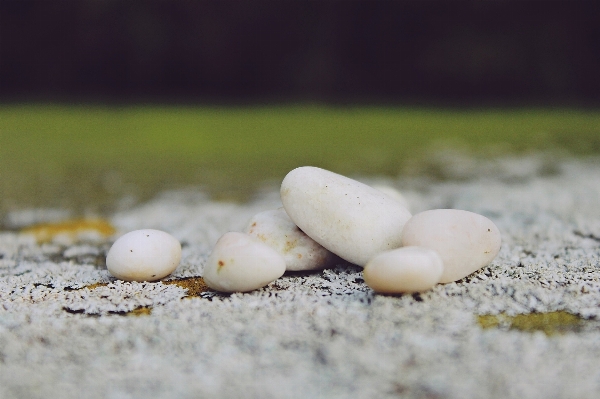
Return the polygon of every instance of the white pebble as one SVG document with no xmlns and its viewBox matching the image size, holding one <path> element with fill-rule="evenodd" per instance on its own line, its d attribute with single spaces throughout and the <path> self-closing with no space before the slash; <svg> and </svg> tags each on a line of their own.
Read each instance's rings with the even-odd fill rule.
<svg viewBox="0 0 600 399">
<path fill-rule="evenodd" d="M 223 292 L 242 292 L 251 291 L 262 287 L 282 276 L 285 271 L 285 260 L 278 252 L 256 238 L 243 233 L 230 232 L 223 235 L 217 242 L 205 264 L 203 277 L 206 284 L 212 289 Z"/>
<path fill-rule="evenodd" d="M 404 246 L 424 246 L 435 250 L 440 256 L 444 265 L 444 272 L 439 282 L 446 283 L 459 280 L 491 262 L 499 252 L 501 244 L 501 236 L 499 230 L 493 222 L 484 216 L 467 211 L 451 209 L 438 209 L 423 212 L 415 215 L 407 222 L 404 228 L 402 241 Z"/>
<path fill-rule="evenodd" d="M 277 251 L 284 257 L 287 271 L 318 270 L 333 265 L 337 257 L 332 253 L 317 243 L 296 226 L 282 207 L 278 209 L 261 212 L 253 216 L 250 220 L 244 232 L 249 235 L 257 238 Z"/>
<path fill-rule="evenodd" d="M 116 278 L 127 281 L 153 281 L 162 279 L 174 271 L 177 267 L 181 259 L 181 246 L 178 240 L 166 232 L 150 229 L 143 229 L 129 232 L 117 239 L 108 252 L 106 260 L 108 271 Z"/>
<path fill-rule="evenodd" d="M 383 184 L 375 184 L 371 186 L 376 189 L 389 196 L 389 197 L 403 205 L 406 209 L 410 211 L 410 206 L 408 200 L 402 195 L 400 191 L 399 191 L 393 187 Z"/>
<path fill-rule="evenodd" d="M 432 249 L 415 246 L 411 247 L 404 247 L 384 252 L 376 256 L 368 262 L 364 269 L 364 280 L 375 292 L 388 294 L 411 293 L 425 291 L 431 289 L 439 282 L 443 272 L 443 264 L 439 255 Z"/>
<path fill-rule="evenodd" d="M 410 212 L 402 205 L 380 191 L 359 182 L 329 171 L 314 167 L 300 167 L 289 172 L 282 182 L 280 194 L 282 202 L 287 213 L 296 225 L 315 241 L 342 258 L 352 263 L 363 266 L 375 255 L 386 250 L 394 249 L 400 246 L 403 226 L 411 216 Z"/>
</svg>

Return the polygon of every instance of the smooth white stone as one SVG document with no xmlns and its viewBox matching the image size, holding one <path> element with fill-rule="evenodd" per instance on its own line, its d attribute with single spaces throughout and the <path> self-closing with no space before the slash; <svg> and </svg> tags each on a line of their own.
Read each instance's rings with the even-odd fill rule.
<svg viewBox="0 0 600 399">
<path fill-rule="evenodd" d="M 389 196 L 389 197 L 403 205 L 406 209 L 410 211 L 410 205 L 407 199 L 402 195 L 400 191 L 390 186 L 382 184 L 375 184 L 371 186 L 376 189 Z"/>
<path fill-rule="evenodd" d="M 283 205 L 288 215 L 297 226 L 314 240 L 338 256 L 352 263 L 362 266 L 375 255 L 386 250 L 394 249 L 400 246 L 403 226 L 411 216 L 410 212 L 403 206 L 380 191 L 354 180 L 326 170 L 314 167 L 300 167 L 289 172 L 282 182 L 280 194 Z"/>
<path fill-rule="evenodd" d="M 230 232 L 223 235 L 217 242 L 205 264 L 203 278 L 206 284 L 212 289 L 223 292 L 242 292 L 251 291 L 265 286 L 283 275 L 286 267 L 284 259 L 278 252 L 256 238 L 243 233 L 235 232 Z"/>
<path fill-rule="evenodd" d="M 496 225 L 489 219 L 481 215 L 467 211 L 451 209 L 438 209 L 426 211 L 415 215 L 405 224 L 402 241 L 404 246 L 424 246 L 435 250 L 441 256 L 444 266 L 444 272 L 439 282 L 443 283 L 452 282 L 463 278 L 491 262 L 499 252 L 501 244 L 501 235 Z"/>
<path fill-rule="evenodd" d="M 284 258 L 287 271 L 318 270 L 333 265 L 337 257 L 332 253 L 320 245 L 299 229 L 289 217 L 283 208 L 261 212 L 252 217 L 244 231 L 248 235 L 255 237 L 280 253 Z"/>
<path fill-rule="evenodd" d="M 444 269 L 442 260 L 436 252 L 430 248 L 411 246 L 413 247 L 403 247 L 381 253 L 369 261 L 364 269 L 364 279 L 367 285 L 377 292 L 387 294 L 411 293 L 425 291 L 434 287 L 440 280 Z"/>
<path fill-rule="evenodd" d="M 181 245 L 175 237 L 165 232 L 152 229 L 143 229 L 129 232 L 117 239 L 108 252 L 106 260 L 108 271 L 116 278 L 127 281 L 153 281 L 162 279 L 173 272 L 177 267 L 181 259 Z"/>
</svg>

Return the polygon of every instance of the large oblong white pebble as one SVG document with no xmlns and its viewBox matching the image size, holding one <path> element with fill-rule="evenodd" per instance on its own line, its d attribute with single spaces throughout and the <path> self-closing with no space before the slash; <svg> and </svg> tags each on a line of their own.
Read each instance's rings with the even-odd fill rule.
<svg viewBox="0 0 600 399">
<path fill-rule="evenodd" d="M 181 259 L 181 245 L 175 237 L 163 231 L 151 229 L 143 229 L 129 232 L 117 239 L 108 252 L 106 260 L 107 269 L 116 278 L 127 281 L 152 281 L 159 280 L 173 272 L 177 267 Z"/>
<path fill-rule="evenodd" d="M 300 167 L 289 172 L 282 182 L 280 193 L 283 205 L 287 213 L 296 225 L 314 240 L 343 259 L 363 267 L 375 254 L 401 246 L 402 227 L 411 216 L 410 212 L 402 205 L 380 191 L 354 180 L 326 170 L 314 167 Z"/>
<path fill-rule="evenodd" d="M 314 270 L 322 269 L 331 265 L 336 261 L 336 256 L 313 240 L 297 227 L 282 207 L 276 210 L 270 210 L 258 213 L 252 217 L 244 231 L 249 235 L 257 238 L 277 251 L 285 258 L 286 270 L 291 271 Z"/>
<path fill-rule="evenodd" d="M 364 279 L 367 285 L 377 292 L 387 294 L 411 293 L 425 291 L 434 287 L 439 281 L 443 272 L 443 264 L 439 255 L 432 249 L 415 246 L 411 247 L 403 247 L 382 253 L 376 256 L 368 262 L 364 269 Z"/>
<path fill-rule="evenodd" d="M 499 252 L 501 244 L 501 235 L 496 225 L 489 219 L 481 215 L 467 211 L 451 209 L 439 209 L 422 212 L 413 216 L 406 224 L 404 228 L 402 241 L 404 246 L 424 246 L 435 250 L 441 256 L 444 266 L 444 272 L 439 282 L 446 283 L 459 280 L 491 262 Z"/>
<path fill-rule="evenodd" d="M 218 240 L 205 264 L 203 278 L 206 284 L 212 289 L 223 292 L 242 292 L 251 291 L 262 287 L 282 276 L 285 271 L 285 262 L 283 258 L 278 252 L 256 238 L 243 233 L 230 232 L 225 234 Z"/>
</svg>

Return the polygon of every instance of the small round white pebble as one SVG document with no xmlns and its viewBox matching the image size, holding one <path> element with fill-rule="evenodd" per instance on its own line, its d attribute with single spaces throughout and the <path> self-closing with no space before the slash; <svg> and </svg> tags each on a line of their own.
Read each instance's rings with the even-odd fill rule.
<svg viewBox="0 0 600 399">
<path fill-rule="evenodd" d="M 364 269 L 364 279 L 367 285 L 377 292 L 385 294 L 395 294 L 421 292 L 431 289 L 439 282 L 443 272 L 443 266 L 442 259 L 434 250 L 423 247 L 411 246 L 413 247 L 404 247 L 381 253 L 368 262 Z"/>
<path fill-rule="evenodd" d="M 261 212 L 253 216 L 250 220 L 244 232 L 257 238 L 277 251 L 284 257 L 287 271 L 319 270 L 332 265 L 339 258 L 316 242 L 299 229 L 289 217 L 283 208 Z"/>
<path fill-rule="evenodd" d="M 243 233 L 235 232 L 230 232 L 223 235 L 217 242 L 205 264 L 203 277 L 206 284 L 212 289 L 223 292 L 245 292 L 255 290 L 265 286 L 283 275 L 286 269 L 284 258 L 274 249 L 256 238 Z"/>
<path fill-rule="evenodd" d="M 496 225 L 489 219 L 481 215 L 463 210 L 449 209 L 438 209 L 422 212 L 413 216 L 404 227 L 402 241 L 403 246 L 424 246 L 435 250 L 440 256 L 444 265 L 444 272 L 440 281 L 442 283 L 452 282 L 463 278 L 484 266 L 488 265 L 497 255 L 501 246 L 501 234 Z"/>
<path fill-rule="evenodd" d="M 151 229 L 143 229 L 129 232 L 117 239 L 108 252 L 106 260 L 108 271 L 116 278 L 127 281 L 153 281 L 162 279 L 173 272 L 177 267 L 181 259 L 181 245 L 175 237 L 163 231 Z"/>
</svg>

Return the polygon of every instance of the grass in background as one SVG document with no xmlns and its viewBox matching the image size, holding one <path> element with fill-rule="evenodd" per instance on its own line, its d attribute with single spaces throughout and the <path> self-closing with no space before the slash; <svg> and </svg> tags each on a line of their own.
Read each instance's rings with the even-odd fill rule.
<svg viewBox="0 0 600 399">
<path fill-rule="evenodd" d="M 600 154 L 600 111 L 568 109 L 446 109 L 306 106 L 221 107 L 167 106 L 123 106 L 0 105 L 0 168 L 1 210 L 35 206 L 97 207 L 110 206 L 121 196 L 132 193 L 144 199 L 163 189 L 198 184 L 216 196 L 244 197 L 263 180 L 280 180 L 292 168 L 303 165 L 315 165 L 345 174 L 382 174 L 395 176 L 425 165 L 433 147 L 457 147 L 475 156 L 501 155 L 558 149 L 575 155 Z"/>
</svg>

